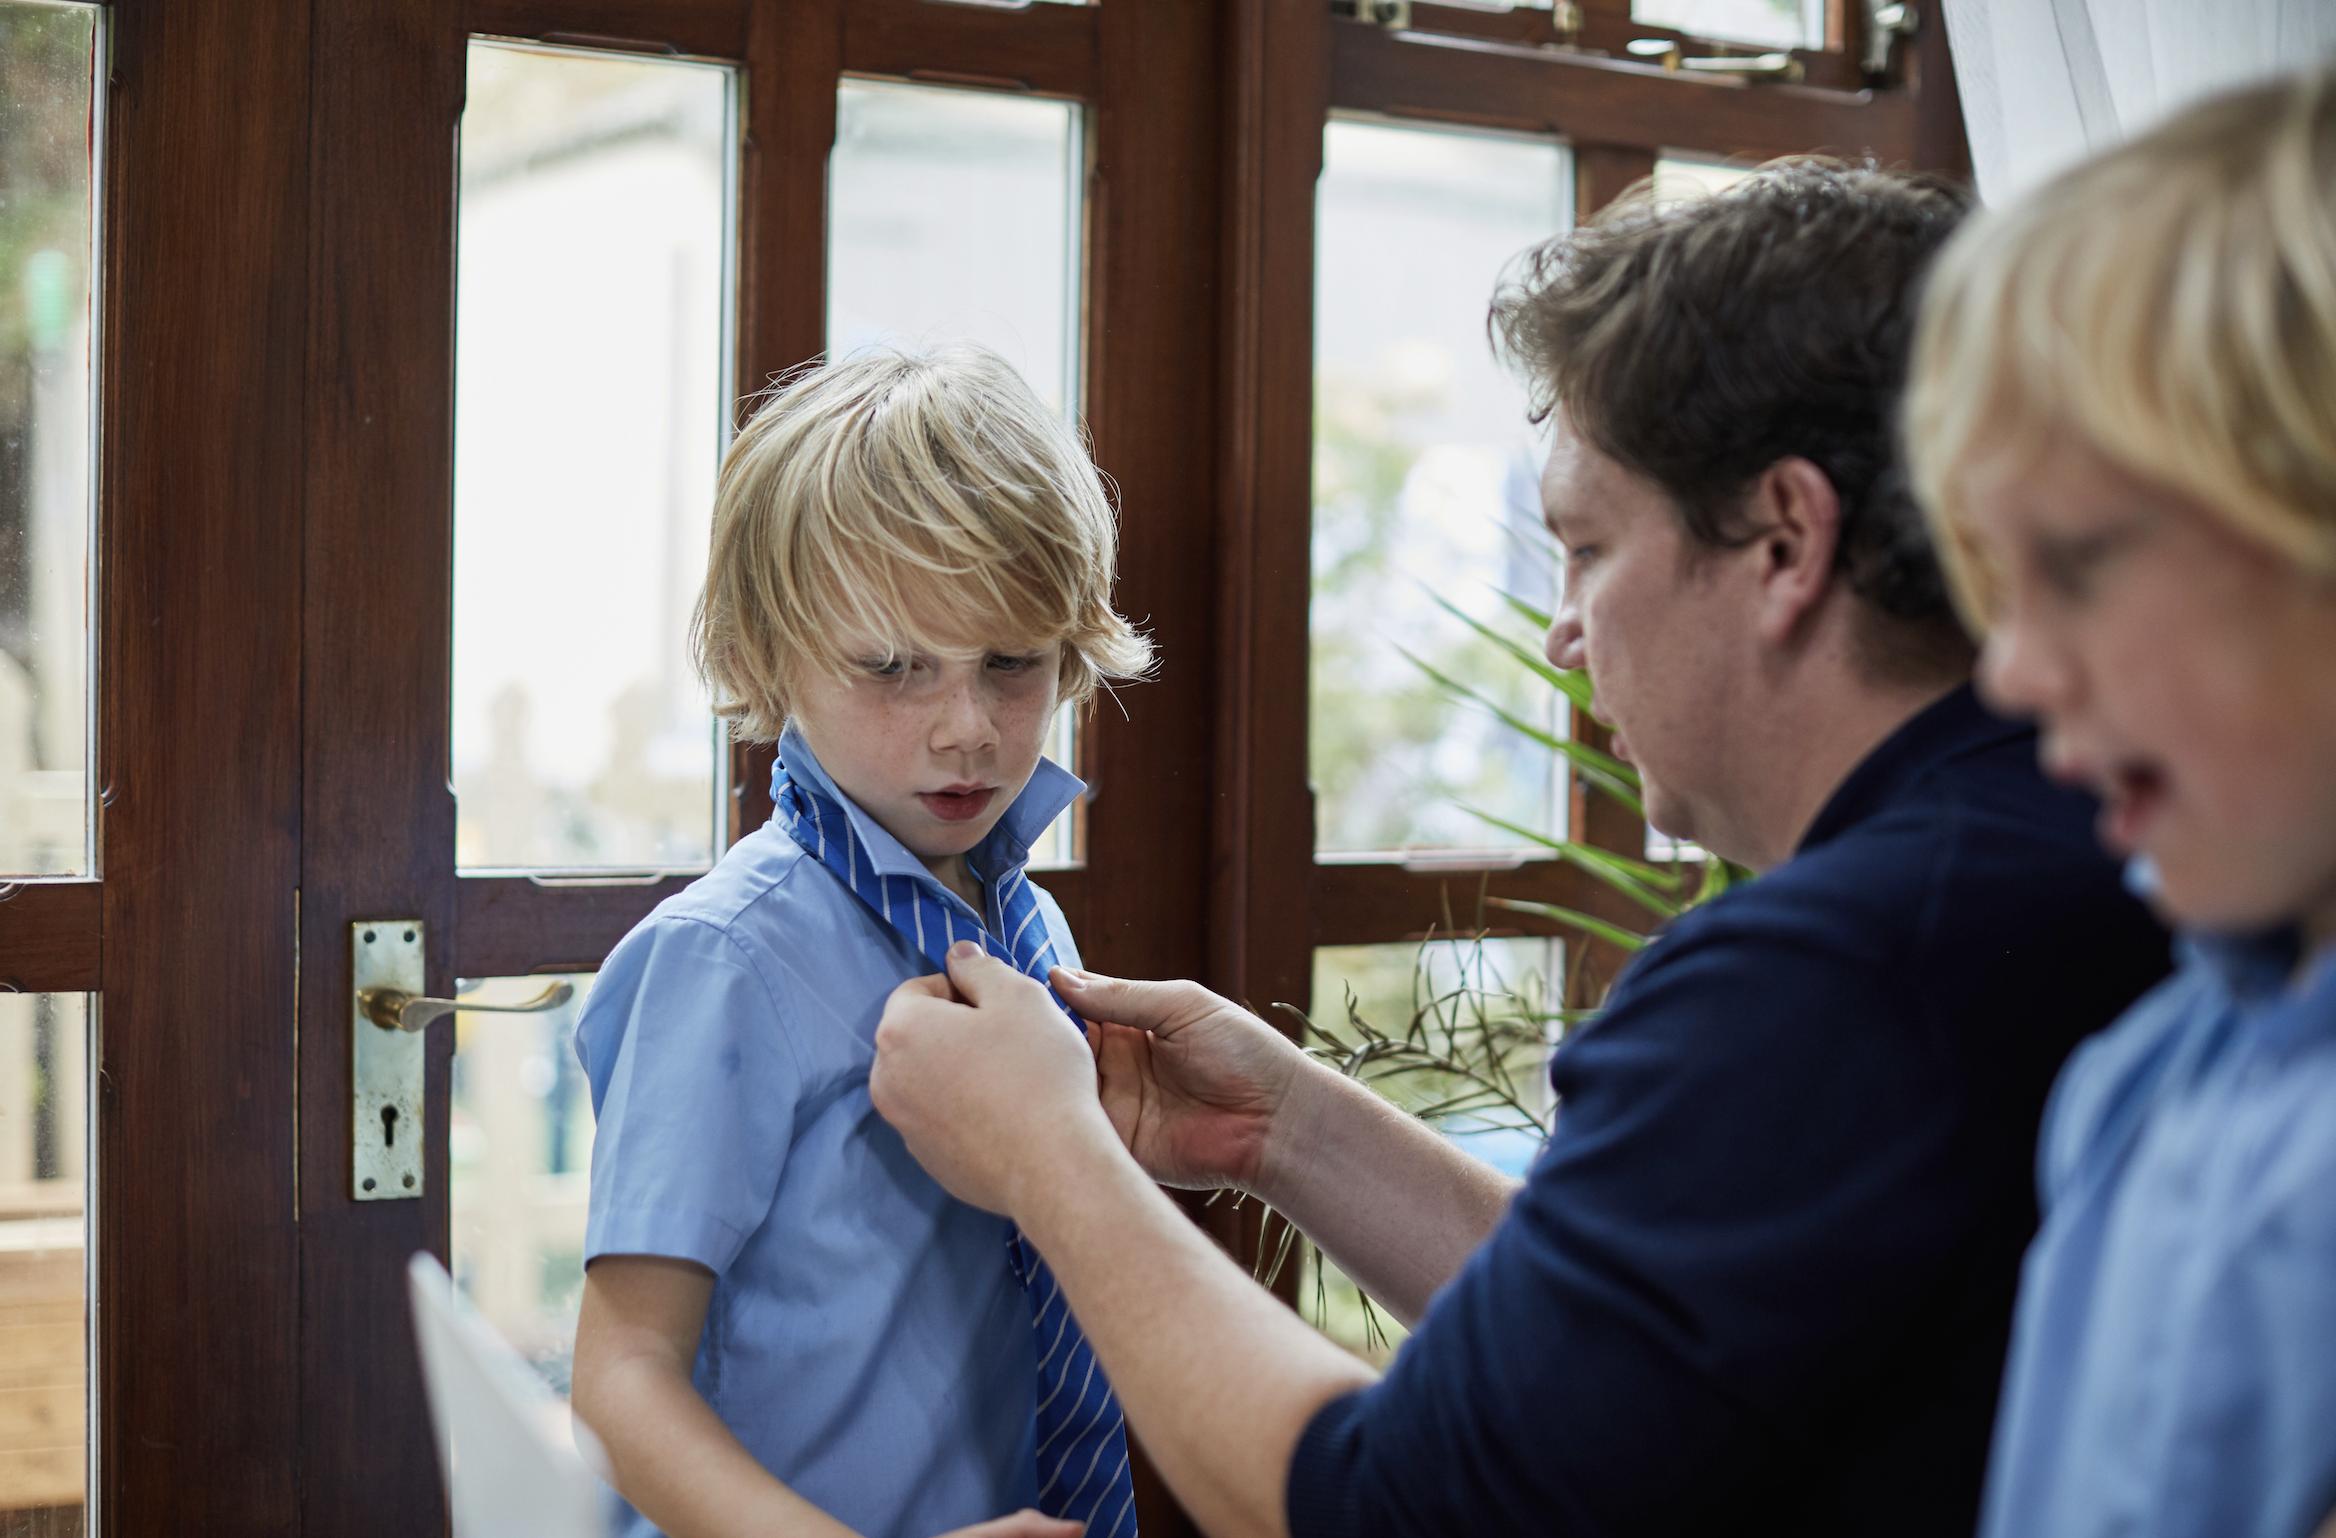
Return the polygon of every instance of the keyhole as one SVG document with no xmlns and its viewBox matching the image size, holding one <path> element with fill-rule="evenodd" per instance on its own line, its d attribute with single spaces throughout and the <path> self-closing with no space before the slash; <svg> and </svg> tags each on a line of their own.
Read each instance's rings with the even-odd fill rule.
<svg viewBox="0 0 2336 1538">
<path fill-rule="evenodd" d="M 384 1130 L 384 1148 L 394 1148 L 396 1125 L 399 1110 L 394 1106 L 383 1106 L 381 1113 Z"/>
</svg>

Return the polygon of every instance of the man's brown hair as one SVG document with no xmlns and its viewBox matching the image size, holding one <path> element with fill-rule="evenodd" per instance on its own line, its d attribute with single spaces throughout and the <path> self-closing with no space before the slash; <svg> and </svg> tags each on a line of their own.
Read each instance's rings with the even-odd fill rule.
<svg viewBox="0 0 2336 1538">
<path fill-rule="evenodd" d="M 1556 410 L 1594 448 L 1667 492 L 1692 540 L 1703 547 L 1741 547 L 1759 536 L 1744 518 L 1743 497 L 1759 474 L 1788 455 L 1809 459 L 1828 475 L 1842 507 L 1835 566 L 1855 593 L 1897 624 L 1875 628 L 1875 663 L 1893 676 L 1965 667 L 1970 655 L 1908 481 L 1896 429 L 1922 275 L 1971 207 L 1969 192 L 1943 179 L 1805 157 L 1774 163 L 1717 194 L 1662 202 L 1645 182 L 1581 227 L 1523 255 L 1494 297 L 1490 323 L 1497 349 L 1525 374 L 1536 421 Z"/>
</svg>

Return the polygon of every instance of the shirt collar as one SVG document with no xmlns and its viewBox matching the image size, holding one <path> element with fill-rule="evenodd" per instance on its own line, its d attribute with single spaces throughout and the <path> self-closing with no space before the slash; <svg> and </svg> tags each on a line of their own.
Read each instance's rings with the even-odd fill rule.
<svg viewBox="0 0 2336 1538">
<path fill-rule="evenodd" d="M 1872 750 L 1834 791 L 1795 851 L 1804 854 L 1884 810 L 1904 791 L 1941 762 L 1965 752 L 2033 734 L 2033 726 L 2000 718 L 1987 711 L 1967 682 L 1915 713 Z"/>
<path fill-rule="evenodd" d="M 990 832 L 968 854 L 968 863 L 984 881 L 993 881 L 1026 864 L 1033 843 L 1085 792 L 1085 782 L 1052 760 L 1041 757 L 1029 780 Z M 810 786 L 842 808 L 873 870 L 878 876 L 931 877 L 925 864 L 836 786 L 795 724 L 788 723 L 777 749 L 790 777 Z"/>
</svg>

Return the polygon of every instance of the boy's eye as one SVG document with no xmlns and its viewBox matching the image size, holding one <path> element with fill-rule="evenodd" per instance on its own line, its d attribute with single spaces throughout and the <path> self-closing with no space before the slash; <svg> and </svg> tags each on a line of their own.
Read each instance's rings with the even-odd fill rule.
<svg viewBox="0 0 2336 1538">
<path fill-rule="evenodd" d="M 893 678 L 901 675 L 908 669 L 904 659 L 895 658 L 863 658 L 858 665 L 867 675 L 878 678 Z"/>
<path fill-rule="evenodd" d="M 2125 530 L 2110 530 L 2071 538 L 2040 541 L 2034 551 L 2037 568 L 2046 584 L 2064 597 L 2079 598 L 2086 596 L 2100 567 L 2124 542 Z"/>
<path fill-rule="evenodd" d="M 1037 665 L 1039 658 L 1033 655 L 993 654 L 988 660 L 990 667 L 995 670 L 1010 674 L 1022 673 Z"/>
</svg>

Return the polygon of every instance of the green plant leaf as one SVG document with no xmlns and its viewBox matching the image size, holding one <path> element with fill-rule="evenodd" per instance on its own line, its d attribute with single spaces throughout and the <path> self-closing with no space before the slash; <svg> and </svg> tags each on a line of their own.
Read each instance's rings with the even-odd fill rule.
<svg viewBox="0 0 2336 1538">
<path fill-rule="evenodd" d="M 1643 818 L 1643 806 L 1637 793 L 1637 778 L 1630 766 L 1610 755 L 1554 733 L 1525 720 L 1479 690 L 1457 680 L 1409 650 L 1398 646 L 1397 652 L 1445 691 L 1483 707 L 1506 725 L 1539 744 L 1563 755 L 1582 775 L 1585 781 Z"/>
<path fill-rule="evenodd" d="M 1547 631 L 1554 623 L 1554 615 L 1541 610 L 1524 599 L 1507 591 L 1495 589 L 1506 605 L 1521 618 L 1538 630 Z"/>
<path fill-rule="evenodd" d="M 1489 824 L 1532 841 L 1663 918 L 1676 917 L 1682 906 L 1675 889 L 1668 893 L 1646 882 L 1628 868 L 1635 863 L 1595 848 L 1542 834 L 1477 809 L 1463 806 L 1463 810 Z M 1676 879 L 1658 871 L 1654 873 L 1659 881 L 1669 885 Z"/>
<path fill-rule="evenodd" d="M 1526 900 L 1491 897 L 1487 903 L 1511 910 L 1535 915 L 1607 942 L 1627 952 L 1634 952 L 1646 945 L 1647 937 L 1578 911 L 1557 905 Z"/>
<path fill-rule="evenodd" d="M 1422 590 L 1432 602 L 1552 687 L 1572 698 L 1567 682 L 1568 674 L 1549 663 L 1543 655 L 1468 612 L 1422 583 Z"/>
</svg>

